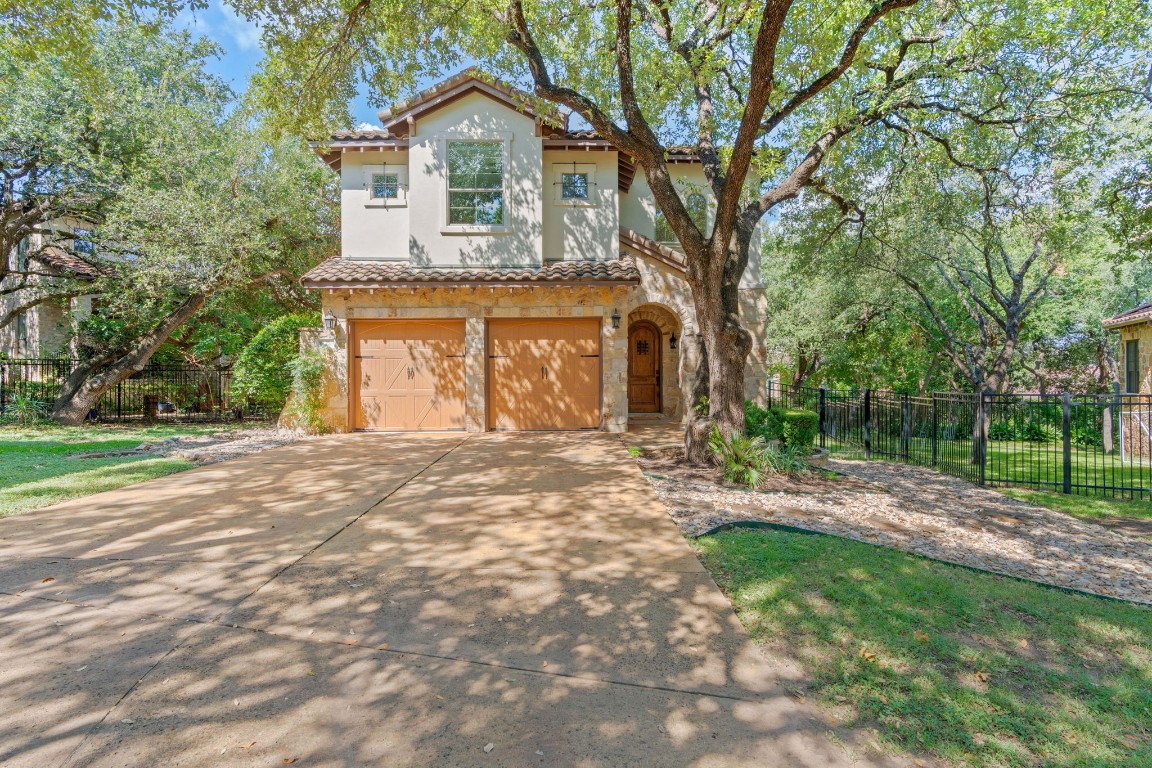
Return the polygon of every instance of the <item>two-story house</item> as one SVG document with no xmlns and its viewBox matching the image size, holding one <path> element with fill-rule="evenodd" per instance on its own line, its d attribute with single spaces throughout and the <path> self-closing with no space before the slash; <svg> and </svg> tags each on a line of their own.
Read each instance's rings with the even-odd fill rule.
<svg viewBox="0 0 1152 768">
<path fill-rule="evenodd" d="M 10 272 L 0 286 L 6 290 L 0 298 L 0 316 L 6 317 L 14 311 L 14 316 L 0 331 L 0 354 L 10 358 L 51 358 L 75 356 L 75 323 L 92 313 L 94 296 L 84 295 L 57 298 L 17 311 L 31 297 L 43 292 L 49 284 L 67 281 L 84 283 L 98 276 L 98 268 L 74 254 L 92 253 L 91 225 L 79 220 L 66 217 L 54 220 L 40 232 L 25 237 L 8 256 Z"/>
<path fill-rule="evenodd" d="M 629 414 L 660 414 L 677 421 L 689 413 L 691 385 L 699 354 L 690 289 L 685 280 L 682 257 L 636 164 L 592 132 L 568 130 L 566 115 L 535 108 L 525 93 L 467 70 L 379 114 L 383 130 L 340 132 L 313 147 L 341 177 L 342 251 L 304 276 L 303 285 L 321 291 L 325 330 L 303 337 L 326 353 L 331 372 L 325 420 L 335 430 L 466 430 L 627 429 Z M 747 396 L 760 397 L 764 382 L 762 292 L 755 258 L 743 282 L 743 319 L 757 340 L 746 373 Z M 686 150 L 672 152 L 668 160 L 690 209 L 705 222 L 710 215 L 710 194 L 697 158 Z"/>
</svg>

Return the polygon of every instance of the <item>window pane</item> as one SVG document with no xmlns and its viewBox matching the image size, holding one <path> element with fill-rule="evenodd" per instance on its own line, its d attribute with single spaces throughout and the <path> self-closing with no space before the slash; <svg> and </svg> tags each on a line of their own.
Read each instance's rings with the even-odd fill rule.
<svg viewBox="0 0 1152 768">
<path fill-rule="evenodd" d="M 95 253 L 94 243 L 89 240 L 93 231 L 89 229 L 75 228 L 73 232 L 73 248 L 76 252 L 91 255 Z"/>
<path fill-rule="evenodd" d="M 1125 387 L 1126 392 L 1135 393 L 1139 392 L 1140 378 L 1139 351 L 1139 344 L 1138 340 L 1128 340 L 1125 345 L 1125 370 L 1126 374 Z"/>
<path fill-rule="evenodd" d="M 503 215 L 503 192 L 474 192 L 452 191 L 449 194 L 449 224 L 503 225 Z"/>
<path fill-rule="evenodd" d="M 673 231 L 662 212 L 657 211 L 656 215 L 655 230 L 655 238 L 657 242 L 664 243 L 677 243 L 678 241 Z"/>
<path fill-rule="evenodd" d="M 707 211 L 707 203 L 702 194 L 694 193 L 687 196 L 685 202 L 685 206 L 690 217 L 702 233 L 706 231 Z"/>
<path fill-rule="evenodd" d="M 561 179 L 563 199 L 574 199 L 585 200 L 589 198 L 588 185 L 588 175 L 585 173 L 563 173 Z"/>
<path fill-rule="evenodd" d="M 502 142 L 485 142 L 455 141 L 448 144 L 448 181 L 450 189 L 468 189 L 501 190 L 503 185 L 504 162 Z"/>
<path fill-rule="evenodd" d="M 371 197 L 377 199 L 398 199 L 398 174 L 373 174 L 372 179 L 372 188 Z"/>
</svg>

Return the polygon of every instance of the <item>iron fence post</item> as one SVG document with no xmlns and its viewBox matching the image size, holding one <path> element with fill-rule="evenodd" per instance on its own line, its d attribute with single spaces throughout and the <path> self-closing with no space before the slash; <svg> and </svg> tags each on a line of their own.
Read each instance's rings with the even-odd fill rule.
<svg viewBox="0 0 1152 768">
<path fill-rule="evenodd" d="M 936 393 L 934 391 L 931 395 L 931 428 L 932 432 L 931 441 L 931 466 L 935 467 L 938 462 L 938 409 Z"/>
<path fill-rule="evenodd" d="M 865 460 L 871 460 L 871 388 L 865 388 L 864 393 L 864 402 L 863 406 L 864 410 L 863 428 L 864 436 Z"/>
<path fill-rule="evenodd" d="M 7 363 L 0 363 L 0 416 L 3 416 L 6 412 L 6 400 L 7 378 Z"/>
<path fill-rule="evenodd" d="M 1072 491 L 1072 456 L 1071 433 L 1071 419 L 1072 401 L 1070 393 L 1064 392 L 1063 397 L 1062 439 L 1063 443 L 1063 475 L 1062 492 L 1070 495 Z"/>
<path fill-rule="evenodd" d="M 909 396 L 906 392 L 902 394 L 902 400 L 901 404 L 902 410 L 901 441 L 901 455 L 904 460 L 908 461 L 910 457 L 910 438 L 911 420 Z"/>
<path fill-rule="evenodd" d="M 820 386 L 818 394 L 818 415 L 819 437 L 819 444 L 821 448 L 826 448 L 826 387 Z"/>
<path fill-rule="evenodd" d="M 978 484 L 982 486 L 986 484 L 986 476 L 988 437 L 987 431 L 989 398 L 988 394 L 985 390 L 981 389 L 976 392 L 975 407 L 975 414 L 974 447 L 978 476 Z"/>
</svg>

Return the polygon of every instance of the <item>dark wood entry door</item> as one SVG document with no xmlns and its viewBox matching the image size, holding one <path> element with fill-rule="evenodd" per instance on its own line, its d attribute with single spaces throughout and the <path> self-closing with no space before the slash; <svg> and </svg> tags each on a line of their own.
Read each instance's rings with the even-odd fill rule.
<svg viewBox="0 0 1152 768">
<path fill-rule="evenodd" d="M 648 322 L 639 322 L 632 325 L 629 330 L 629 411 L 636 413 L 655 413 L 661 410 L 660 393 L 661 385 L 661 335 L 656 326 Z"/>
</svg>

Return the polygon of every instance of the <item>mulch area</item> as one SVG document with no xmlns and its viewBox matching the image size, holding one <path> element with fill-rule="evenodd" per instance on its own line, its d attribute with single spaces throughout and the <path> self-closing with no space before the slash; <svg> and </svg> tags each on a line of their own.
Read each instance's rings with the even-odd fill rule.
<svg viewBox="0 0 1152 768">
<path fill-rule="evenodd" d="M 646 450 L 636 460 L 645 473 L 679 482 L 711 484 L 723 488 L 748 492 L 745 487 L 725 481 L 719 467 L 699 467 L 686 462 L 682 447 Z M 876 491 L 875 487 L 868 483 L 852 477 L 815 468 L 809 474 L 795 476 L 785 475 L 770 475 L 762 487 L 752 492 L 765 493 L 823 493 L 837 491 Z"/>
<path fill-rule="evenodd" d="M 948 562 L 1047 584 L 1152 605 L 1152 542 L 1118 526 L 1113 530 L 1066 514 L 1006 497 L 999 492 L 923 468 L 877 462 L 830 460 L 828 466 L 837 476 L 819 473 L 805 478 L 777 478 L 757 492 L 725 482 L 717 469 L 685 466 L 680 448 L 660 448 L 642 452 L 637 462 L 684 535 L 699 536 L 725 524 L 742 521 L 766 522 L 815 531 L 894 548 Z"/>
</svg>

